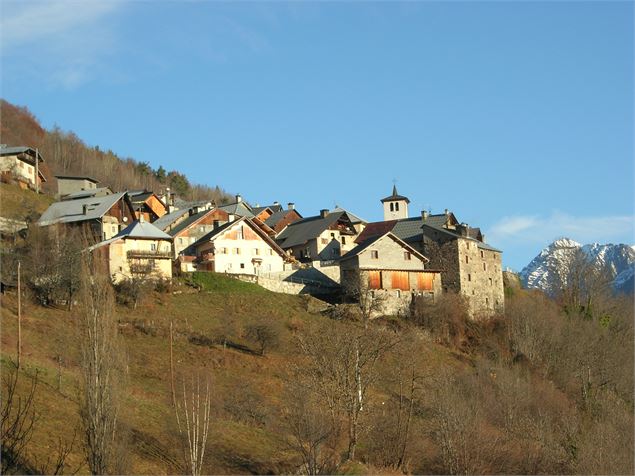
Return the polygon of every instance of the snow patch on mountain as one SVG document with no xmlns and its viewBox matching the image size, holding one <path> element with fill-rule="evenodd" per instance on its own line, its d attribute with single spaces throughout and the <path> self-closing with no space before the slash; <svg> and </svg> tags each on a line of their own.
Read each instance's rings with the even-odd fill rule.
<svg viewBox="0 0 635 476">
<path fill-rule="evenodd" d="M 566 238 L 562 238 L 555 241 L 541 251 L 520 273 L 521 281 L 526 288 L 540 289 L 549 294 L 553 294 L 561 276 L 566 276 L 572 262 L 581 250 L 593 266 L 597 269 L 606 269 L 612 278 L 615 289 L 622 291 L 632 291 L 635 274 L 635 246 L 620 244 L 602 244 L 596 243 L 583 245 L 573 240 Z"/>
</svg>

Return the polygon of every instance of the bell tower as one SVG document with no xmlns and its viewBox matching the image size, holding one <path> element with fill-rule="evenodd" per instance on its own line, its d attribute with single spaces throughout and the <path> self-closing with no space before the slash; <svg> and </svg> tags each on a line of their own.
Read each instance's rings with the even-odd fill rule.
<svg viewBox="0 0 635 476">
<path fill-rule="evenodd" d="M 408 205 L 410 201 L 407 197 L 399 195 L 394 184 L 392 195 L 382 199 L 381 201 L 383 205 L 384 213 L 384 221 L 403 219 L 408 218 Z"/>
</svg>

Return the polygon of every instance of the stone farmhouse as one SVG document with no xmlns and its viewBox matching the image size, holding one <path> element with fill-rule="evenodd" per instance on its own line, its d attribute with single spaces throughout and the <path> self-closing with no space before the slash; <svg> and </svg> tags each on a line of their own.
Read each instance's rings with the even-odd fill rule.
<svg viewBox="0 0 635 476">
<path fill-rule="evenodd" d="M 126 279 L 142 278 L 157 279 L 172 279 L 172 237 L 141 218 L 141 219 L 132 223 L 113 238 L 101 242 L 89 248 L 94 254 L 102 259 L 107 263 L 109 272 L 113 282 L 117 283 Z"/>
<path fill-rule="evenodd" d="M 77 192 L 66 197 L 66 199 L 52 204 L 41 216 L 37 223 L 41 226 L 46 226 L 58 224 L 68 226 L 85 226 L 89 232 L 91 239 L 94 243 L 112 238 L 135 220 L 135 213 L 128 194 L 124 192 L 101 195 L 91 195 L 100 189 L 89 191 Z"/>
<path fill-rule="evenodd" d="M 301 263 L 318 262 L 322 263 L 336 260 L 356 246 L 355 241 L 361 231 L 365 225 L 364 221 L 342 209 L 338 209 L 331 212 L 324 208 L 319 215 L 305 218 L 295 221 L 282 230 L 276 237 L 278 245 Z"/>
<path fill-rule="evenodd" d="M 395 186 L 391 195 L 381 200 L 384 212 L 384 222 L 369 223 L 357 240 L 358 244 L 374 236 L 381 235 L 389 231 L 430 259 L 429 266 L 442 271 L 442 288 L 444 292 L 452 291 L 460 294 L 466 298 L 472 316 L 490 315 L 504 308 L 504 297 L 502 273 L 502 252 L 486 244 L 479 228 L 473 228 L 464 223 L 459 223 L 454 214 L 447 210 L 441 214 L 432 215 L 426 211 L 421 212 L 420 216 L 409 218 L 408 213 L 408 198 L 398 194 Z"/>
<path fill-rule="evenodd" d="M 183 255 L 192 257 L 197 270 L 212 271 L 222 273 L 237 274 L 258 275 L 262 272 L 275 273 L 283 271 L 286 263 L 289 259 L 285 252 L 278 246 L 268 233 L 271 229 L 255 218 L 242 217 L 226 223 L 211 231 L 184 250 Z"/>
<path fill-rule="evenodd" d="M 3 182 L 16 181 L 20 187 L 25 189 L 40 190 L 43 183 L 47 181 L 38 165 L 44 161 L 40 153 L 32 148 L 23 146 L 11 147 L 0 145 L 0 176 Z"/>
<path fill-rule="evenodd" d="M 93 178 L 86 176 L 62 175 L 54 175 L 57 180 L 58 198 L 64 198 L 73 193 L 93 190 L 97 188 L 99 181 Z"/>
</svg>

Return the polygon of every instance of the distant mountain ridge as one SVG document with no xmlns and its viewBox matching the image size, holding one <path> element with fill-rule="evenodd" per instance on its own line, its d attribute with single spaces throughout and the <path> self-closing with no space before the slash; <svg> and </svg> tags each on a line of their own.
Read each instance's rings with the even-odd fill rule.
<svg viewBox="0 0 635 476">
<path fill-rule="evenodd" d="M 519 274 L 524 287 L 532 289 L 539 289 L 549 294 L 553 294 L 558 280 L 557 274 L 568 269 L 572 261 L 580 249 L 584 253 L 591 264 L 597 269 L 606 269 L 613 280 L 613 287 L 618 291 L 632 293 L 634 288 L 635 266 L 635 246 L 623 244 L 600 244 L 596 243 L 583 245 L 573 240 L 566 238 L 562 238 L 555 241 L 541 251 Z"/>
</svg>

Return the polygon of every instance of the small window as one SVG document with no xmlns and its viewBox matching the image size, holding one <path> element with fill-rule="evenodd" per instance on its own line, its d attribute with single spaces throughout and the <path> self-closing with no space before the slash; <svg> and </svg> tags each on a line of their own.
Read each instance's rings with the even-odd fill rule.
<svg viewBox="0 0 635 476">
<path fill-rule="evenodd" d="M 465 257 L 465 262 L 466 264 L 469 263 L 469 257 L 467 254 Z"/>
<path fill-rule="evenodd" d="M 344 246 L 346 243 L 346 239 L 343 235 L 341 238 L 341 242 Z"/>
<path fill-rule="evenodd" d="M 245 264 L 244 263 L 240 263 L 240 268 L 243 269 L 245 268 Z"/>
<path fill-rule="evenodd" d="M 399 211 L 399 203 L 395 203 L 395 211 Z"/>
<path fill-rule="evenodd" d="M 254 254 L 257 256 L 261 255 L 260 254 L 260 250 L 259 248 L 255 248 L 254 250 Z"/>
<path fill-rule="evenodd" d="M 238 240 L 242 240 L 244 235 L 243 234 L 243 230 L 242 226 L 238 228 L 237 233 L 237 238 Z M 237 254 L 239 254 L 238 252 Z"/>
<path fill-rule="evenodd" d="M 378 251 L 376 250 L 371 250 L 371 259 L 378 259 Z"/>
<path fill-rule="evenodd" d="M 480 252 L 481 258 L 484 258 L 484 251 L 481 250 Z"/>
<path fill-rule="evenodd" d="M 183 244 L 183 238 L 179 238 L 178 241 L 179 239 L 179 244 Z"/>
<path fill-rule="evenodd" d="M 486 303 L 486 305 L 489 305 L 489 298 L 486 297 L 485 299 Z"/>
<path fill-rule="evenodd" d="M 467 249 L 470 249 L 470 244 L 468 241 L 466 244 Z"/>
<path fill-rule="evenodd" d="M 230 262 L 230 263 L 227 264 L 227 269 L 232 269 L 233 265 L 234 264 Z"/>
<path fill-rule="evenodd" d="M 492 278 L 489 278 L 489 285 L 491 286 L 493 285 L 493 281 Z"/>
<path fill-rule="evenodd" d="M 235 247 L 234 252 L 236 255 L 240 255 L 241 254 L 241 250 L 240 248 L 236 248 Z"/>
<path fill-rule="evenodd" d="M 475 295 L 475 290 L 472 290 L 472 295 Z"/>
<path fill-rule="evenodd" d="M 471 274 L 468 274 L 468 282 L 471 282 Z"/>
<path fill-rule="evenodd" d="M 404 254 L 404 259 L 407 261 L 411 260 L 411 253 L 407 251 L 405 251 Z"/>
<path fill-rule="evenodd" d="M 390 211 L 393 212 L 394 210 L 394 205 L 391 201 L 390 206 Z"/>
<path fill-rule="evenodd" d="M 156 249 L 157 245 L 154 243 L 153 242 L 150 246 L 150 247 L 152 251 L 156 251 Z"/>
<path fill-rule="evenodd" d="M 325 244 L 324 245 L 328 244 L 328 239 L 326 238 L 321 238 L 321 244 Z"/>
<path fill-rule="evenodd" d="M 273 249 L 268 249 L 268 254 L 271 256 L 273 256 L 274 252 Z"/>
<path fill-rule="evenodd" d="M 483 263 L 483 270 L 486 271 L 486 263 Z"/>
<path fill-rule="evenodd" d="M 331 239 L 335 239 L 335 233 L 331 233 L 330 236 L 331 234 Z"/>
</svg>

